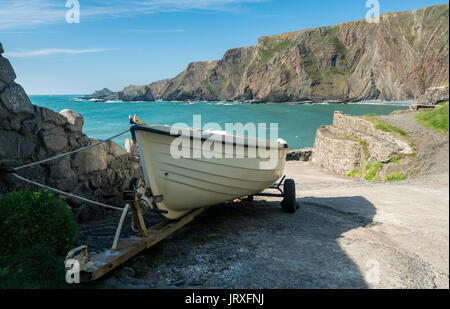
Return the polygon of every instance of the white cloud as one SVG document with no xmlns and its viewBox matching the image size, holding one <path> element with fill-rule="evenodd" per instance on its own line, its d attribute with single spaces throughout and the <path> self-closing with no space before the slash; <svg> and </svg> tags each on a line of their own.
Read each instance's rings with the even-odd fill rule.
<svg viewBox="0 0 450 309">
<path fill-rule="evenodd" d="M 12 58 L 21 58 L 36 57 L 53 55 L 58 54 L 67 54 L 74 55 L 78 54 L 97 53 L 113 50 L 111 49 L 101 48 L 91 49 L 60 49 L 54 48 L 52 49 L 45 49 L 29 51 L 13 52 L 5 53 L 4 56 Z"/>
<path fill-rule="evenodd" d="M 90 1 L 78 0 L 80 4 L 81 14 L 81 21 L 85 18 L 111 18 L 130 17 L 145 14 L 152 14 L 164 12 L 177 12 L 193 10 L 220 11 L 236 11 L 242 4 L 249 3 L 264 2 L 269 0 L 143 0 L 129 1 L 123 0 L 101 1 Z M 68 9 L 65 6 L 66 0 L 0 0 L 0 30 L 36 27 L 37 26 L 47 24 L 53 24 L 65 22 L 65 14 Z"/>
</svg>

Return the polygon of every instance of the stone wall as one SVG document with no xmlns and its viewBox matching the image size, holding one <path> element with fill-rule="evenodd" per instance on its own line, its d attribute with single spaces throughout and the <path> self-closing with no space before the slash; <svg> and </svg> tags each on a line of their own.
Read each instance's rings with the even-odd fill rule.
<svg viewBox="0 0 450 309">
<path fill-rule="evenodd" d="M 48 158 L 58 154 L 67 152 L 97 142 L 81 132 L 82 123 L 76 113 L 63 111 L 70 119 L 49 109 L 33 105 L 22 87 L 14 82 L 16 75 L 9 61 L 2 56 L 3 48 L 0 42 L 0 166 L 18 166 Z M 18 173 L 22 176 L 52 187 L 98 201 L 118 206 L 123 206 L 122 193 L 124 188 L 132 177 L 139 177 L 141 173 L 138 157 L 129 153 L 112 141 L 90 149 L 90 150 L 34 167 L 22 170 Z M 82 222 L 99 219 L 107 215 L 109 211 L 103 208 L 87 205 L 76 200 L 68 199 L 68 203 L 72 206 L 77 219 Z M 0 175 L 0 192 L 26 187 L 37 189 L 25 184 L 11 175 Z"/>
<path fill-rule="evenodd" d="M 317 130 L 312 161 L 321 167 L 338 174 L 344 175 L 355 169 L 359 170 L 363 161 L 363 150 L 360 145 L 359 141 L 340 137 L 336 135 L 329 129 L 325 127 L 322 127 Z"/>
<path fill-rule="evenodd" d="M 412 154 L 413 150 L 410 146 L 407 141 L 395 135 L 395 134 L 377 129 L 373 123 L 361 117 L 346 115 L 336 110 L 334 117 L 333 126 L 323 126 L 317 131 L 312 160 L 316 164 L 321 167 L 338 174 L 344 175 L 354 170 L 361 170 L 366 163 L 382 162 L 387 163 L 395 156 Z"/>
<path fill-rule="evenodd" d="M 373 146 L 368 148 L 375 150 L 372 155 L 378 158 L 380 162 L 387 160 L 383 158 L 381 152 L 375 152 L 378 147 L 382 152 L 383 144 L 390 148 L 397 148 L 399 153 L 410 154 L 414 152 L 406 141 L 397 137 L 391 133 L 380 130 L 375 127 L 373 123 L 361 117 L 357 117 L 345 114 L 339 111 L 334 112 L 333 127 L 341 130 L 345 133 L 364 138 L 366 138 Z"/>
</svg>

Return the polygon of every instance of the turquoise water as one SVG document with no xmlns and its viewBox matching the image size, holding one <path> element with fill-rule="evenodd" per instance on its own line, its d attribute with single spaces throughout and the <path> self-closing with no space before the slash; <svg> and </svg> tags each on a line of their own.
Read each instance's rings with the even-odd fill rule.
<svg viewBox="0 0 450 309">
<path fill-rule="evenodd" d="M 395 110 L 409 108 L 405 103 L 375 104 L 306 104 L 284 103 L 247 104 L 228 102 L 193 102 L 189 104 L 181 102 L 116 102 L 100 103 L 75 100 L 81 95 L 56 95 L 48 96 L 29 96 L 33 104 L 49 108 L 57 112 L 66 109 L 72 109 L 83 115 L 85 122 L 83 132 L 92 138 L 105 139 L 129 127 L 128 114 L 138 114 L 143 121 L 149 124 L 171 125 L 182 122 L 192 126 L 193 120 L 193 115 L 201 115 L 203 125 L 209 122 L 217 122 L 225 131 L 225 123 L 235 123 L 239 122 L 245 124 L 249 122 L 262 123 L 278 123 L 279 131 L 279 137 L 287 141 L 290 148 L 311 147 L 314 143 L 316 129 L 323 125 L 327 125 L 332 123 L 334 111 L 339 110 L 352 115 L 381 114 L 389 114 Z M 123 147 L 125 138 L 130 137 L 125 135 L 114 140 Z"/>
</svg>

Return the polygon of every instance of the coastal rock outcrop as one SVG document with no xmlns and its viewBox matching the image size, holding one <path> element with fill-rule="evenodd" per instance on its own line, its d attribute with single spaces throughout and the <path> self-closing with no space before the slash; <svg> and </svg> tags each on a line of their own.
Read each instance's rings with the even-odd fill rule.
<svg viewBox="0 0 450 309">
<path fill-rule="evenodd" d="M 362 170 L 367 163 L 374 163 L 378 162 L 385 163 L 400 156 L 410 155 L 414 153 L 413 149 L 406 140 L 394 133 L 381 130 L 367 117 L 361 117 L 346 115 L 341 112 L 336 111 L 334 115 L 333 126 L 323 126 L 317 130 L 316 138 L 314 146 L 312 161 L 319 166 L 335 173 L 345 175 L 353 171 Z"/>
<path fill-rule="evenodd" d="M 131 85 L 118 92 L 114 92 L 106 88 L 97 91 L 90 95 L 84 97 L 81 99 L 89 100 L 106 101 L 110 101 L 119 100 L 127 102 L 138 101 L 155 101 L 150 86 L 139 86 Z"/>
<path fill-rule="evenodd" d="M 0 43 L 0 166 L 14 167 L 48 158 L 58 154 L 68 152 L 98 142 L 82 133 L 83 118 L 78 113 L 71 111 L 63 111 L 59 114 L 49 109 L 33 105 L 22 87 L 14 82 L 15 74 L 8 60 L 2 56 L 3 48 Z M 94 148 L 37 166 L 28 168 L 18 171 L 19 175 L 46 185 L 93 200 L 119 206 L 123 206 L 122 193 L 131 178 L 142 176 L 138 158 L 134 155 L 127 152 L 118 145 L 112 142 L 108 142 Z M 70 198 L 66 201 L 71 205 L 78 220 L 82 222 L 103 218 L 109 211 L 99 207 L 88 205 L 75 199 Z M 22 182 L 10 174 L 0 174 L 0 192 L 27 187 L 36 191 L 37 188 Z"/>
<path fill-rule="evenodd" d="M 310 161 L 312 158 L 313 150 L 314 149 L 309 147 L 307 148 L 297 149 L 291 150 L 287 153 L 286 160 L 289 161 Z"/>
<path fill-rule="evenodd" d="M 380 16 L 380 23 L 368 23 L 364 20 L 349 22 L 338 25 L 304 30 L 260 38 L 256 46 L 238 48 L 227 51 L 221 60 L 190 63 L 187 69 L 174 78 L 156 82 L 141 87 L 145 93 L 149 87 L 154 98 L 164 100 L 237 100 L 253 102 L 326 101 L 349 102 L 363 100 L 411 100 L 424 94 L 426 89 L 439 86 L 448 82 L 449 68 L 449 5 L 445 4 L 407 12 L 388 13 Z"/>
</svg>

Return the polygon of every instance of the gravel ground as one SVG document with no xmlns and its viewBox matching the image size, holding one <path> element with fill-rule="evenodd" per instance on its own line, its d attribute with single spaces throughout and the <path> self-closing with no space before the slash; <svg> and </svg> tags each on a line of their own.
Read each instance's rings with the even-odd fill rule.
<svg viewBox="0 0 450 309">
<path fill-rule="evenodd" d="M 424 176 L 396 183 L 374 183 L 332 175 L 315 167 L 311 162 L 287 162 L 286 175 L 296 181 L 297 197 L 300 208 L 295 214 L 283 213 L 276 199 L 267 199 L 253 202 L 231 203 L 210 208 L 185 227 L 156 246 L 142 253 L 97 282 L 91 287 L 130 288 L 449 288 L 449 206 L 448 137 L 438 136 L 433 132 L 411 125 L 414 113 L 406 113 L 383 119 L 405 130 L 417 140 L 418 157 L 428 152 L 428 160 L 435 160 Z M 86 226 L 82 229 L 81 240 L 98 249 L 111 243 L 117 217 L 97 224 Z M 148 224 L 160 220 L 157 215 L 147 215 Z M 132 233 L 129 229 L 124 231 L 124 235 Z"/>
</svg>

